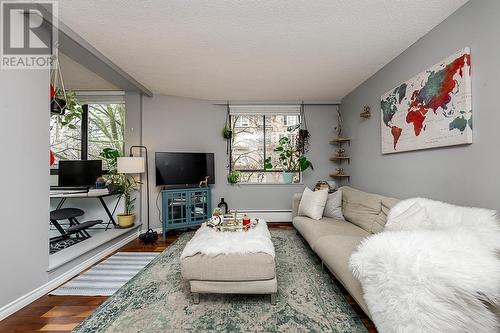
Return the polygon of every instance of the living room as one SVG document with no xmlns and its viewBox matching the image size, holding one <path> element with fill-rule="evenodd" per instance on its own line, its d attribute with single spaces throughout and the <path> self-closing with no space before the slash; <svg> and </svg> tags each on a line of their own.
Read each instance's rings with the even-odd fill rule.
<svg viewBox="0 0 500 333">
<path fill-rule="evenodd" d="M 0 105 L 5 120 L 2 207 L 5 214 L 1 261 L 0 331 L 12 332 L 498 332 L 500 325 L 500 226 L 496 191 L 500 184 L 496 174 L 498 141 L 495 82 L 500 76 L 496 32 L 500 31 L 500 2 L 495 0 L 397 1 L 197 1 L 0 1 L 2 11 Z M 50 52 L 40 52 L 44 44 Z"/>
</svg>

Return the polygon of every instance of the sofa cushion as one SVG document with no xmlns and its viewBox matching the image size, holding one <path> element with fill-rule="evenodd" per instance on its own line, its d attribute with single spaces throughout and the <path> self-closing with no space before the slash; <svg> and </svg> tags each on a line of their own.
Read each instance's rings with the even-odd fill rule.
<svg viewBox="0 0 500 333">
<path fill-rule="evenodd" d="M 322 218 L 325 205 L 327 200 L 328 194 L 328 190 L 323 190 L 313 191 L 306 187 L 304 190 L 298 209 L 298 215 L 302 216 L 306 216 L 316 220 L 318 220 Z"/>
<path fill-rule="evenodd" d="M 323 214 L 323 216 L 340 220 L 345 221 L 345 219 L 342 212 L 342 193 L 340 190 L 332 193 L 328 195 Z"/>
<path fill-rule="evenodd" d="M 361 284 L 352 274 L 349 268 L 349 261 L 351 254 L 355 251 L 357 247 L 366 236 L 360 236 L 344 234 L 334 234 L 322 237 L 315 243 L 315 251 L 327 266 L 329 269 L 337 278 L 341 282 L 365 313 L 369 315 L 369 312 L 366 304 L 363 298 L 363 293 Z"/>
<path fill-rule="evenodd" d="M 377 233 L 382 231 L 385 227 L 387 221 L 387 217 L 391 208 L 397 204 L 400 200 L 395 198 L 387 197 L 382 197 L 381 200 L 381 210 L 380 212 L 375 219 L 371 230 L 372 233 Z"/>
<path fill-rule="evenodd" d="M 381 211 L 381 196 L 376 194 L 369 193 L 361 191 L 346 186 L 341 188 L 342 192 L 342 207 L 345 218 L 352 223 L 371 233 L 374 221 Z"/>
<path fill-rule="evenodd" d="M 362 238 L 367 237 L 369 233 L 355 225 L 351 223 L 330 218 L 325 218 L 325 217 L 318 221 L 313 220 L 306 217 L 298 216 L 293 219 L 293 225 L 306 240 L 314 251 L 315 250 L 317 241 L 326 236 L 331 235 L 342 235 L 350 237 L 358 237 Z"/>
</svg>

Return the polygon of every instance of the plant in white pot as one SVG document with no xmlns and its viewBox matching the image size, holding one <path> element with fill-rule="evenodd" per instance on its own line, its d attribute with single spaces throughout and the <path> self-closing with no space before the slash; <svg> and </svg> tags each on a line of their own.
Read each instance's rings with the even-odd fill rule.
<svg viewBox="0 0 500 333">
<path fill-rule="evenodd" d="M 289 184 L 293 183 L 294 177 L 296 173 L 304 171 L 309 168 L 314 169 L 312 163 L 307 158 L 291 141 L 287 136 L 283 136 L 279 139 L 278 146 L 273 150 L 277 155 L 277 161 L 283 171 L 282 175 L 284 183 Z M 264 166 L 265 170 L 269 170 L 274 168 L 272 161 L 272 157 L 267 157 Z M 290 127 L 286 130 L 290 133 L 295 131 L 296 127 Z"/>
<path fill-rule="evenodd" d="M 136 181 L 124 175 L 121 175 L 120 180 L 120 191 L 122 192 L 124 199 L 124 212 L 117 215 L 118 217 L 118 223 L 121 228 L 127 228 L 133 226 L 136 218 L 134 212 L 136 197 L 132 198 L 133 192 L 137 191 L 138 187 Z"/>
</svg>

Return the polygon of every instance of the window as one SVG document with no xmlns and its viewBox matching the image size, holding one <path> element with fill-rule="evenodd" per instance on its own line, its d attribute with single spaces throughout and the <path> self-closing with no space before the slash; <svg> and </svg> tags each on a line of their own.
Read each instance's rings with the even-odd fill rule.
<svg viewBox="0 0 500 333">
<path fill-rule="evenodd" d="M 105 148 L 111 148 L 116 149 L 123 154 L 124 150 L 125 108 L 124 103 L 90 103 L 82 106 L 83 111 L 80 116 L 73 119 L 67 124 L 63 124 L 68 121 L 65 116 L 51 115 L 50 129 L 51 151 L 54 153 L 56 161 L 52 168 L 57 170 L 59 160 L 84 159 L 100 159 L 100 152 Z M 102 168 L 106 168 L 105 163 Z"/>
<path fill-rule="evenodd" d="M 282 171 L 278 164 L 274 150 L 277 146 L 280 138 L 286 135 L 292 142 L 295 142 L 298 129 L 291 133 L 287 131 L 290 126 L 294 126 L 300 123 L 300 117 L 295 107 L 289 110 L 290 114 L 283 114 L 283 110 L 275 110 L 271 107 L 267 107 L 265 111 L 258 108 L 241 110 L 239 107 L 231 107 L 230 119 L 233 132 L 230 155 L 230 168 L 241 172 L 240 183 L 252 183 L 275 184 L 283 183 L 282 178 Z M 267 157 L 271 157 L 272 163 L 275 169 L 269 170 L 264 170 L 264 162 Z M 294 183 L 300 183 L 300 172 L 295 175 Z"/>
</svg>

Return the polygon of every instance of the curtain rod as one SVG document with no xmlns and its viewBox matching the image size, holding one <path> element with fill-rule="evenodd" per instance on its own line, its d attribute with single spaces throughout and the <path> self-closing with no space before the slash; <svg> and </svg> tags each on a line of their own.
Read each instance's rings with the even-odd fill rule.
<svg viewBox="0 0 500 333">
<path fill-rule="evenodd" d="M 233 106 L 288 106 L 292 105 L 317 106 L 339 106 L 342 104 L 340 103 L 295 103 L 297 104 L 291 103 L 262 103 L 256 104 L 244 103 L 240 104 L 226 103 L 215 103 L 211 105 L 222 106 L 228 106 L 226 105 Z"/>
</svg>

